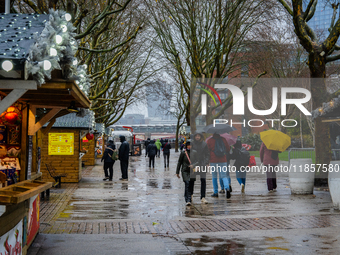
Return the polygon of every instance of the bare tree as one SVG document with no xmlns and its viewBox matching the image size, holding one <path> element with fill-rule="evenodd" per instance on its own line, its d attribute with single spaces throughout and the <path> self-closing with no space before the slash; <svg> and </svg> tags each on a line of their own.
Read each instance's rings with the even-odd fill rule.
<svg viewBox="0 0 340 255">
<path fill-rule="evenodd" d="M 340 54 L 336 53 L 340 48 L 337 44 L 338 39 L 340 35 L 340 19 L 336 15 L 339 3 L 336 1 L 329 1 L 333 9 L 333 15 L 331 19 L 331 23 L 328 36 L 324 38 L 319 37 L 307 23 L 314 15 L 318 1 L 316 0 L 311 0 L 303 6 L 303 0 L 293 0 L 289 3 L 284 0 L 277 0 L 291 16 L 294 26 L 296 34 L 300 41 L 300 43 L 306 51 L 308 55 L 308 64 L 310 72 L 311 82 L 311 89 L 313 105 L 313 108 L 322 107 L 323 102 L 328 102 L 332 96 L 327 91 L 325 80 L 319 78 L 326 78 L 326 64 L 340 59 Z M 330 129 L 328 123 L 323 123 L 321 118 L 317 118 L 315 121 L 315 141 L 316 163 L 321 164 L 326 164 L 330 162 L 331 158 Z"/>
<path fill-rule="evenodd" d="M 53 0 L 23 1 L 15 0 L 13 6 L 12 11 L 26 13 L 31 12 L 42 13 L 48 13 L 50 8 L 64 10 L 71 14 L 73 24 L 76 28 L 76 32 L 75 39 L 77 39 L 79 44 L 78 51 L 76 55 L 80 64 L 85 64 L 93 82 L 89 94 L 89 98 L 92 103 L 91 109 L 95 112 L 97 122 L 103 123 L 107 126 L 117 121 L 123 114 L 127 106 L 139 98 L 137 90 L 152 71 L 149 67 L 151 52 L 141 48 L 144 41 L 136 42 L 136 37 L 141 33 L 141 29 L 144 19 L 139 14 L 137 1 L 127 0 L 115 1 L 117 0 L 81 0 L 77 1 L 69 0 Z"/>
<path fill-rule="evenodd" d="M 218 0 L 214 1 L 204 0 L 196 1 L 192 0 L 172 1 L 163 0 L 155 1 L 144 0 L 151 17 L 148 24 L 153 27 L 157 35 L 154 41 L 155 44 L 162 53 L 163 57 L 173 66 L 177 73 L 178 80 L 183 88 L 183 92 L 190 98 L 190 90 L 194 90 L 197 84 L 189 82 L 191 78 L 212 78 L 217 77 L 223 79 L 236 70 L 240 69 L 245 60 L 245 50 L 247 43 L 246 38 L 254 27 L 259 24 L 265 24 L 268 19 L 268 14 L 276 7 L 269 1 L 264 1 L 260 0 L 252 1 L 243 0 L 231 1 Z M 194 119 L 199 113 L 200 102 L 198 99 L 193 106 L 189 101 L 185 114 L 186 122 L 191 126 L 191 130 L 194 132 L 196 128 Z M 223 114 L 224 110 L 232 105 L 232 101 L 229 97 L 223 104 L 223 108 L 214 115 L 207 114 L 208 118 L 207 122 L 211 121 L 212 116 L 217 117 L 216 115 Z M 190 122 L 190 111 L 193 118 Z M 254 29 L 252 34 L 257 34 Z"/>
</svg>

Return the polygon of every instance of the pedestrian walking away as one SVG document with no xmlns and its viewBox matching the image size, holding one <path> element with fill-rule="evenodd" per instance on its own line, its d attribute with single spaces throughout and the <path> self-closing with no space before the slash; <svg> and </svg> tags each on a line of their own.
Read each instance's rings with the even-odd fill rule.
<svg viewBox="0 0 340 255">
<path fill-rule="evenodd" d="M 111 139 L 108 143 L 101 160 L 102 163 L 104 160 L 104 165 L 103 165 L 105 177 L 103 180 L 107 180 L 112 181 L 113 175 L 113 166 L 115 162 L 112 158 L 112 156 L 116 148 L 112 140 Z"/>
<path fill-rule="evenodd" d="M 232 153 L 230 155 L 230 159 L 235 159 L 235 162 L 233 166 L 235 167 L 236 171 L 236 176 L 237 180 L 241 187 L 241 193 L 245 193 L 246 175 L 246 171 L 241 170 L 242 165 L 243 166 L 248 166 L 250 157 L 249 153 L 243 148 L 240 140 L 239 138 L 234 146 Z"/>
<path fill-rule="evenodd" d="M 191 150 L 191 148 L 190 141 L 188 141 L 185 146 L 185 150 L 181 152 L 178 162 L 176 172 L 177 177 L 180 178 L 180 173 L 181 171 L 182 178 L 185 185 L 184 197 L 187 206 L 190 206 L 192 202 L 192 197 L 191 199 L 192 194 L 192 190 L 190 186 L 190 174 L 192 170 L 193 172 L 193 167 L 191 159 L 196 158 L 194 154 L 196 152 Z"/>
<path fill-rule="evenodd" d="M 165 142 L 162 150 L 163 150 L 164 161 L 164 165 L 165 169 L 167 167 L 169 167 L 169 163 L 170 153 L 171 146 L 168 140 L 169 139 L 165 139 Z"/>
<path fill-rule="evenodd" d="M 125 136 L 120 136 L 119 139 L 120 137 L 121 144 L 119 148 L 119 157 L 121 169 L 122 177 L 121 176 L 120 180 L 128 180 L 128 171 L 129 153 L 130 149 L 129 148 L 129 143 L 125 140 Z"/>
<path fill-rule="evenodd" d="M 156 142 L 155 143 L 155 144 L 157 147 L 157 155 L 159 159 L 160 157 L 160 152 L 162 145 L 162 144 L 158 138 Z"/>
<path fill-rule="evenodd" d="M 147 139 L 144 144 L 145 146 L 145 158 L 147 155 L 146 156 L 147 153 L 147 148 L 150 143 L 150 138 L 147 138 Z"/>
<path fill-rule="evenodd" d="M 262 143 L 260 149 L 260 160 L 264 167 L 267 167 L 266 175 L 267 177 L 267 187 L 269 192 L 277 191 L 276 190 L 277 186 L 276 173 L 274 170 L 275 167 L 278 166 L 279 162 L 279 158 L 278 153 L 280 153 L 279 151 L 269 150 L 264 143 Z"/>
<path fill-rule="evenodd" d="M 230 175 L 228 165 L 228 159 L 230 148 L 228 143 L 225 138 L 216 133 L 214 133 L 211 139 L 208 140 L 207 144 L 209 149 L 210 159 L 210 169 L 212 173 L 213 191 L 212 197 L 218 197 L 218 174 L 220 179 L 222 178 L 226 194 L 226 199 L 231 197 L 229 185 L 229 181 Z"/>
<path fill-rule="evenodd" d="M 204 140 L 204 136 L 200 133 L 196 133 L 194 136 L 194 140 L 192 143 L 191 149 L 196 152 L 197 158 L 197 162 L 195 165 L 195 171 L 192 171 L 190 177 L 189 189 L 191 194 L 195 193 L 194 192 L 194 183 L 197 177 L 197 174 L 200 178 L 201 186 L 201 203 L 205 204 L 209 202 L 205 199 L 206 195 L 206 171 L 202 170 L 207 168 L 209 164 L 209 150 L 207 144 Z"/>
<path fill-rule="evenodd" d="M 147 155 L 149 158 L 149 167 L 153 166 L 152 167 L 154 168 L 155 161 L 155 157 L 157 153 L 157 145 L 156 147 L 155 142 L 153 139 L 149 145 L 148 144 L 147 151 Z"/>
</svg>

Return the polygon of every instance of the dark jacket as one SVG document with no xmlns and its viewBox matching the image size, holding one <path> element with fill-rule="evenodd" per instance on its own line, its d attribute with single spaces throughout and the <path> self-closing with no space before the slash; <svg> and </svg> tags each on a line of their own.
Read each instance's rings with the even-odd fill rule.
<svg viewBox="0 0 340 255">
<path fill-rule="evenodd" d="M 195 165 L 193 161 L 192 163 L 192 159 L 195 158 L 196 152 L 195 150 L 187 151 L 188 158 L 186 155 L 186 150 L 185 150 L 181 152 L 178 162 L 176 172 L 176 174 L 179 174 L 181 170 L 182 174 L 182 177 L 183 181 L 190 181 L 190 172 L 193 171 L 189 166 L 190 164 L 188 157 L 193 165 L 193 166 Z"/>
<path fill-rule="evenodd" d="M 114 144 L 110 145 L 108 145 L 104 152 L 103 156 L 101 160 L 102 161 L 104 160 L 105 163 L 110 163 L 115 162 L 111 157 L 113 153 L 113 150 L 117 149 L 116 148 Z"/>
<path fill-rule="evenodd" d="M 198 142 L 194 138 L 193 141 L 191 142 L 192 148 L 191 152 L 192 150 L 196 151 L 197 157 L 197 165 L 201 167 L 203 167 L 209 165 L 209 150 L 207 144 L 204 140 L 204 138 L 202 134 L 198 133 L 197 132 L 194 136 L 195 138 L 196 134 L 198 134 L 202 137 L 201 138 Z"/>
<path fill-rule="evenodd" d="M 167 139 L 166 139 L 163 146 L 163 154 L 170 154 L 170 150 L 171 148 L 170 141 L 169 143 Z"/>
<path fill-rule="evenodd" d="M 145 148 L 147 148 L 150 143 L 150 138 L 149 138 L 145 141 L 144 146 L 145 144 Z"/>
<path fill-rule="evenodd" d="M 157 146 L 155 145 L 155 141 L 152 140 L 150 144 L 149 144 L 147 148 L 146 155 L 148 155 L 150 157 L 155 156 L 157 153 Z"/>
<path fill-rule="evenodd" d="M 238 141 L 234 144 L 234 148 L 231 154 L 229 154 L 230 159 L 235 159 L 234 165 L 232 165 L 236 167 L 236 170 L 240 170 L 241 165 L 242 166 L 240 162 L 239 163 L 240 155 L 240 151 L 242 147 L 242 144 L 240 140 L 236 140 Z"/>
<path fill-rule="evenodd" d="M 119 150 L 119 154 L 118 152 L 119 158 L 119 160 L 124 161 L 128 161 L 129 159 L 129 151 L 130 151 L 129 147 L 129 143 L 126 141 L 124 136 L 120 136 L 121 146 L 120 144 Z"/>
</svg>

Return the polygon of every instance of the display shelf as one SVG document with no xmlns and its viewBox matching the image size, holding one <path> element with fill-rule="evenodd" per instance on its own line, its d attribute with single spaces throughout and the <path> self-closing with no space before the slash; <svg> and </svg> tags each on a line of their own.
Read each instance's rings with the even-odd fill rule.
<svg viewBox="0 0 340 255">
<path fill-rule="evenodd" d="M 7 187 L 3 188 L 0 189 L 0 204 L 4 205 L 5 204 L 17 204 L 22 202 L 48 189 L 52 187 L 53 182 L 45 182 L 33 180 L 25 180 L 27 181 L 20 182 L 16 184 L 11 185 Z"/>
</svg>

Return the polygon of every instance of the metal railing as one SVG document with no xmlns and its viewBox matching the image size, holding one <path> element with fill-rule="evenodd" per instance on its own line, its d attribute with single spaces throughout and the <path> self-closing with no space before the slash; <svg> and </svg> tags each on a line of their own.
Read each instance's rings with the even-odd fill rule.
<svg viewBox="0 0 340 255">
<path fill-rule="evenodd" d="M 290 148 L 288 152 L 288 165 L 290 165 L 290 160 L 292 159 L 307 158 L 311 158 L 314 164 L 315 162 L 315 148 Z M 332 160 L 340 160 L 340 149 L 332 149 Z"/>
</svg>

